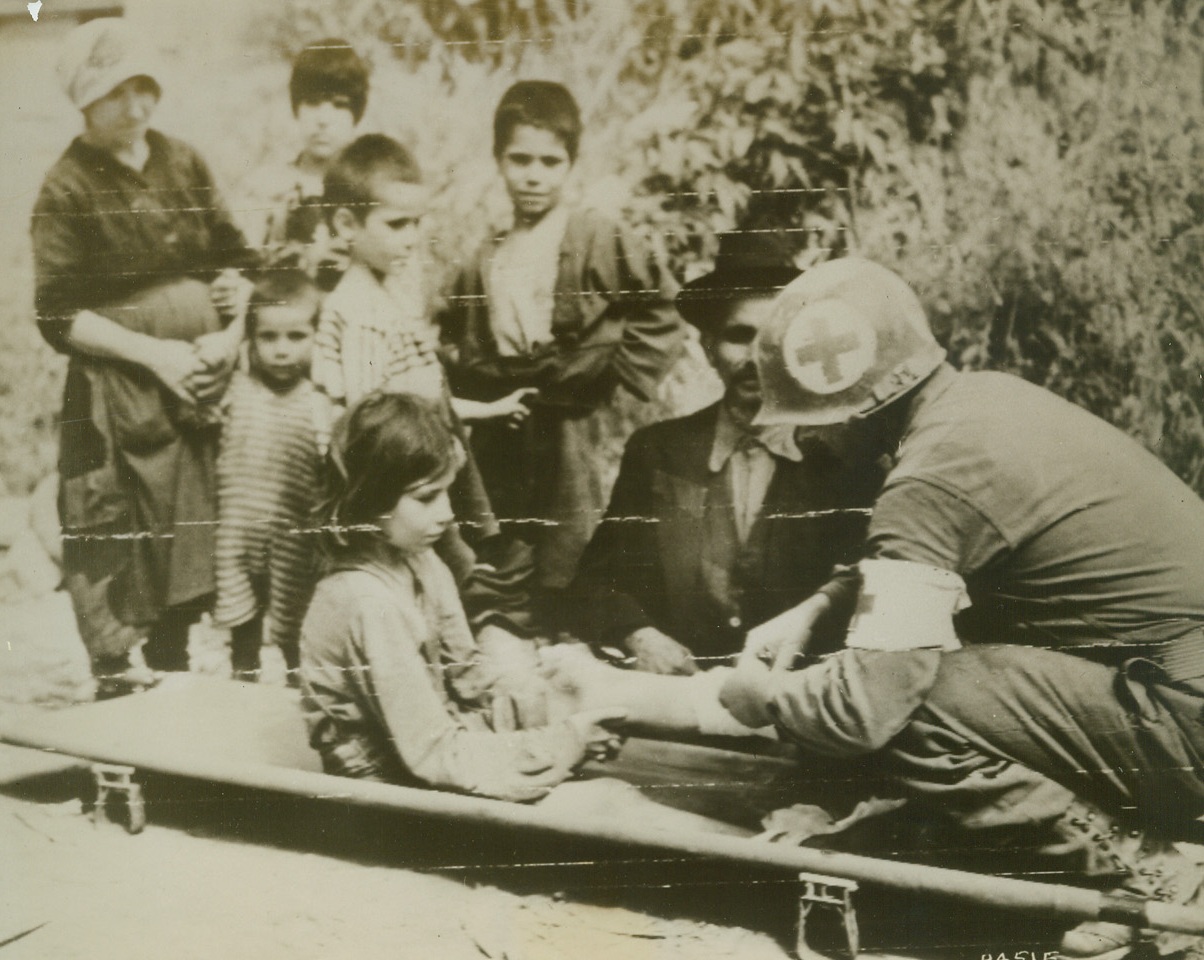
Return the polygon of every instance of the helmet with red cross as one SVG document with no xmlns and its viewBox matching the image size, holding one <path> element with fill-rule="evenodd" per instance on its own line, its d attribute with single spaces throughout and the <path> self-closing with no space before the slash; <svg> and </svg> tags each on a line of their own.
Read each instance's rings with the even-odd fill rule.
<svg viewBox="0 0 1204 960">
<path fill-rule="evenodd" d="M 764 399 L 756 424 L 814 426 L 837 424 L 868 415 L 898 397 L 929 376 L 943 361 L 946 353 L 936 342 L 916 294 L 903 279 L 885 267 L 864 259 L 846 258 L 820 263 L 786 286 L 776 297 L 769 316 L 756 339 L 754 351 Z"/>
</svg>

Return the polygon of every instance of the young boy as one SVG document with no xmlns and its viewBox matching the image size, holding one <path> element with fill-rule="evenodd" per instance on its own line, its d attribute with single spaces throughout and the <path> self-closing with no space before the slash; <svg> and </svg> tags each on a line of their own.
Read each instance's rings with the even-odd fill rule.
<svg viewBox="0 0 1204 960">
<path fill-rule="evenodd" d="M 224 424 L 218 464 L 218 523 L 215 555 L 217 588 L 216 624 L 231 629 L 231 662 L 236 678 L 252 680 L 258 676 L 265 612 L 269 619 L 271 641 L 280 648 L 292 679 L 298 663 L 298 632 L 315 580 L 312 544 L 304 532 L 320 492 L 320 467 L 328 445 L 332 415 L 329 400 L 315 389 L 308 376 L 321 293 L 306 273 L 297 266 L 282 266 L 266 271 L 253 292 L 247 316 L 249 372 L 237 371 L 224 400 Z"/>
<path fill-rule="evenodd" d="M 337 404 L 349 408 L 370 392 L 410 393 L 433 401 L 443 412 L 449 427 L 464 439 L 460 420 L 504 419 L 512 424 L 526 417 L 525 390 L 519 389 L 488 403 L 452 399 L 440 358 L 438 336 L 422 311 L 422 300 L 398 280 L 411 268 L 427 197 L 416 162 L 402 145 L 382 134 L 362 135 L 339 154 L 325 177 L 324 200 L 334 234 L 348 248 L 348 269 L 324 302 L 315 346 L 314 381 Z M 498 531 L 472 459 L 453 490 L 458 517 L 479 540 Z"/>
<path fill-rule="evenodd" d="M 253 191 L 257 199 L 249 205 L 267 212 L 248 234 L 264 243 L 266 255 L 275 260 L 291 252 L 300 256 L 302 264 L 323 290 L 331 290 L 346 266 L 346 250 L 333 237 L 321 204 L 324 176 L 335 155 L 352 140 L 365 110 L 369 89 L 369 73 L 366 64 L 345 40 L 331 38 L 318 41 L 304 48 L 294 61 L 289 86 L 292 109 L 302 142 L 301 151 L 290 164 L 262 173 Z"/>
<path fill-rule="evenodd" d="M 610 490 L 601 446 L 621 442 L 638 413 L 637 403 L 653 399 L 658 385 L 682 351 L 686 329 L 674 309 L 672 284 L 626 230 L 594 210 L 571 210 L 562 197 L 576 158 L 582 126 L 576 101 L 563 85 L 545 81 L 523 81 L 512 86 L 502 98 L 494 118 L 494 154 L 515 211 L 512 230 L 488 244 L 457 282 L 440 326 L 448 345 L 455 394 L 488 402 L 523 387 L 538 390 L 520 436 L 489 423 L 473 428 L 472 445 L 493 504 L 500 517 L 525 522 L 518 528 L 536 547 L 536 582 L 550 599 L 571 580 L 582 551 L 605 508 Z"/>
</svg>

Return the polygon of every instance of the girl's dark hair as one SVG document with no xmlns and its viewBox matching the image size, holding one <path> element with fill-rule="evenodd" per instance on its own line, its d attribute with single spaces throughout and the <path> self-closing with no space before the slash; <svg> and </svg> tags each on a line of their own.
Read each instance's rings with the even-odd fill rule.
<svg viewBox="0 0 1204 960">
<path fill-rule="evenodd" d="M 295 257 L 287 257 L 266 268 L 257 279 L 249 299 L 246 318 L 246 336 L 249 340 L 256 334 L 259 309 L 265 306 L 302 305 L 312 308 L 312 324 L 316 327 L 323 294 L 308 273 L 299 266 Z"/>
<path fill-rule="evenodd" d="M 380 518 L 390 513 L 407 490 L 459 468 L 464 454 L 433 403 L 413 395 L 376 392 L 363 397 L 334 427 L 327 466 L 327 493 L 319 516 L 324 550 L 333 559 L 349 559 L 370 554 L 381 547 Z"/>
<path fill-rule="evenodd" d="M 557 82 L 533 80 L 516 82 L 503 95 L 494 115 L 494 156 L 499 157 L 509 144 L 516 127 L 525 125 L 547 130 L 556 136 L 563 144 L 572 162 L 576 160 L 582 129 L 582 123 L 577 102 L 565 86 Z"/>
<path fill-rule="evenodd" d="M 402 144 L 384 134 L 366 134 L 353 141 L 336 156 L 324 177 L 323 201 L 328 217 L 340 208 L 349 209 L 361 223 L 378 200 L 374 190 L 377 182 L 421 183 L 421 172 L 412 155 Z"/>
<path fill-rule="evenodd" d="M 295 115 L 302 103 L 320 103 L 342 96 L 348 98 L 355 123 L 359 122 L 365 110 L 368 93 L 368 67 L 346 40 L 329 38 L 308 44 L 294 60 L 289 84 L 290 100 Z"/>
</svg>

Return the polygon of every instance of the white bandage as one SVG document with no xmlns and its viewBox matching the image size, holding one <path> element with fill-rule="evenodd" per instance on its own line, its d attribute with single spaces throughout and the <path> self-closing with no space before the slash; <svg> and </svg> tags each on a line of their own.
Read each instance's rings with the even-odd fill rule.
<svg viewBox="0 0 1204 960">
<path fill-rule="evenodd" d="M 916 562 L 881 559 L 861 561 L 862 587 L 846 639 L 846 646 L 851 648 L 893 651 L 933 648 L 956 651 L 961 645 L 954 630 L 953 615 L 970 605 L 963 579 L 956 573 Z"/>
<path fill-rule="evenodd" d="M 702 671 L 687 678 L 689 699 L 700 734 L 734 736 L 758 736 L 770 739 L 777 739 L 777 733 L 773 725 L 757 728 L 749 727 L 737 720 L 720 702 L 720 693 L 726 680 L 733 672 L 733 667 L 718 667 Z"/>
</svg>

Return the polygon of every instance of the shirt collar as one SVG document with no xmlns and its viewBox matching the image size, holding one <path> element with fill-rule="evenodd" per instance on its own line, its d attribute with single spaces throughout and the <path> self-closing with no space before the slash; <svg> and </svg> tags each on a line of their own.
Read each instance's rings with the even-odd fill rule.
<svg viewBox="0 0 1204 960">
<path fill-rule="evenodd" d="M 776 458 L 799 462 L 804 458 L 795 440 L 793 427 L 787 425 L 766 427 L 750 431 L 738 424 L 731 415 L 726 405 L 720 403 L 714 437 L 707 468 L 713 473 L 719 473 L 751 432 L 754 441 Z"/>
</svg>

